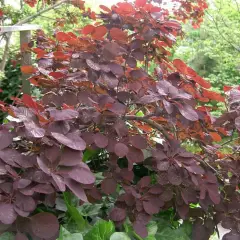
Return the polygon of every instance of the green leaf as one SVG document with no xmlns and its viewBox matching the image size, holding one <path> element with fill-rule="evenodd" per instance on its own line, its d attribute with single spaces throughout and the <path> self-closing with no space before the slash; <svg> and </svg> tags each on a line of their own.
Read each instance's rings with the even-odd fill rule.
<svg viewBox="0 0 240 240">
<path fill-rule="evenodd" d="M 186 222 L 186 223 L 184 222 L 179 228 L 175 229 L 171 228 L 171 226 L 170 222 L 164 219 L 159 218 L 157 222 L 158 226 L 158 230 L 155 236 L 156 240 L 191 240 L 191 231 L 192 226 L 190 223 Z"/>
<path fill-rule="evenodd" d="M 155 236 L 149 235 L 151 236 L 149 236 L 146 238 L 143 239 L 145 240 L 156 240 Z"/>
<path fill-rule="evenodd" d="M 122 232 L 116 232 L 112 234 L 110 238 L 110 240 L 132 240 L 130 238 L 126 233 Z"/>
<path fill-rule="evenodd" d="M 91 157 L 93 157 L 98 154 L 99 151 L 97 150 L 88 149 L 84 151 L 83 158 L 83 162 L 87 162 Z"/>
<path fill-rule="evenodd" d="M 69 204 L 73 203 L 72 202 L 71 195 L 69 195 L 66 191 L 64 194 L 64 200 L 66 204 L 67 207 L 67 211 L 71 219 L 76 223 L 77 227 L 77 229 L 81 232 L 83 232 L 87 226 L 87 223 L 76 207 L 75 207 Z"/>
<path fill-rule="evenodd" d="M 136 116 L 141 117 L 145 116 L 144 115 L 144 114 L 142 111 L 138 111 L 136 114 Z"/>
<path fill-rule="evenodd" d="M 83 240 L 83 237 L 81 233 L 74 233 L 72 234 L 63 227 L 61 225 L 59 237 L 57 240 Z"/>
<path fill-rule="evenodd" d="M 109 240 L 110 236 L 114 233 L 115 229 L 114 225 L 111 221 L 107 221 L 101 220 L 97 222 L 88 233 L 84 236 L 84 240 Z"/>
<path fill-rule="evenodd" d="M 157 223 L 153 221 L 152 221 L 147 225 L 148 235 L 153 236 L 157 233 L 158 229 Z"/>
<path fill-rule="evenodd" d="M 9 232 L 6 232 L 1 235 L 0 236 L 0 240 L 14 240 L 14 238 L 15 238 L 13 233 Z"/>
<path fill-rule="evenodd" d="M 80 206 L 77 208 L 79 212 L 82 216 L 93 216 L 98 215 L 101 208 L 102 208 L 103 204 L 96 204 L 84 203 L 84 204 Z"/>
</svg>

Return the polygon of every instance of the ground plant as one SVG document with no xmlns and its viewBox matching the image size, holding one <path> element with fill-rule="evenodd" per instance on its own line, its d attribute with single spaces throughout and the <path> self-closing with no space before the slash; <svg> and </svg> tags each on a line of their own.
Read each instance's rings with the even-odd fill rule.
<svg viewBox="0 0 240 240">
<path fill-rule="evenodd" d="M 21 66 L 21 71 L 26 74 L 32 74 L 29 80 L 31 84 L 38 87 L 44 96 L 39 100 L 27 94 L 16 97 L 12 105 L 1 103 L 1 109 L 10 115 L 0 129 L 0 217 L 2 234 L 0 239 L 37 240 L 74 239 L 95 240 L 126 240 L 133 239 L 160 240 L 164 239 L 187 240 L 207 240 L 216 231 L 219 223 L 230 231 L 222 239 L 227 240 L 235 240 L 240 239 L 239 157 L 240 153 L 239 136 L 240 128 L 240 87 L 225 87 L 225 95 L 214 92 L 210 84 L 179 59 L 170 60 L 170 51 L 177 37 L 183 36 L 181 22 L 190 21 L 196 28 L 201 23 L 207 4 L 204 0 L 173 0 L 173 10 L 168 10 L 162 1 L 137 0 L 133 2 L 121 2 L 109 8 L 101 5 L 101 13 L 96 13 L 85 7 L 83 1 L 75 0 L 71 3 L 80 8 L 83 16 L 91 20 L 91 24 L 70 32 L 56 31 L 54 36 L 48 36 L 42 30 L 37 32 L 30 44 L 24 45 L 24 49 L 35 53 L 38 66 Z M 226 111 L 218 118 L 211 115 L 210 101 L 224 102 Z M 189 151 L 191 144 L 197 145 L 197 151 Z M 34 6 L 38 1 L 27 0 L 26 3 Z M 222 137 L 227 137 L 226 141 L 222 141 Z M 44 1 L 45 5 L 52 1 Z"/>
</svg>

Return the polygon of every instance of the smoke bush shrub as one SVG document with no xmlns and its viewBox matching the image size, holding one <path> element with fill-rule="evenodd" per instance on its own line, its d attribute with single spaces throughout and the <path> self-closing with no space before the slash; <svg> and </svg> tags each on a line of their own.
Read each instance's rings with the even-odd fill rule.
<svg viewBox="0 0 240 240">
<path fill-rule="evenodd" d="M 59 224 L 55 211 L 39 212 L 38 207 L 44 205 L 53 210 L 58 193 L 69 191 L 76 195 L 81 202 L 90 202 L 101 201 L 101 197 L 115 193 L 118 185 L 120 189 L 114 206 L 107 216 L 119 227 L 128 219 L 132 222 L 135 232 L 143 238 L 148 234 L 146 227 L 154 214 L 173 208 L 178 219 L 190 219 L 193 223 L 193 239 L 208 239 L 215 229 L 217 224 L 222 221 L 223 227 L 231 229 L 224 239 L 239 239 L 239 195 L 238 190 L 239 162 L 239 139 L 231 138 L 235 143 L 232 155 L 223 155 L 221 151 L 222 145 L 214 143 L 222 140 L 220 136 L 229 136 L 234 132 L 240 134 L 240 112 L 239 108 L 240 94 L 239 89 L 229 89 L 227 98 L 210 90 L 211 85 L 179 59 L 170 62 L 168 48 L 172 48 L 176 37 L 182 35 L 181 26 L 176 20 L 171 20 L 167 11 L 159 7 L 156 2 L 148 3 L 143 0 L 138 0 L 134 3 L 119 3 L 111 8 L 101 6 L 102 12 L 98 15 L 88 10 L 82 9 L 84 15 L 95 20 L 95 24 L 86 26 L 79 32 L 58 32 L 52 39 L 39 32 L 35 38 L 36 46 L 31 50 L 37 54 L 38 67 L 22 66 L 22 72 L 34 74 L 29 80 L 41 88 L 45 94 L 40 102 L 25 93 L 14 105 L 3 108 L 13 117 L 12 121 L 1 126 L 0 137 L 0 192 L 0 221 L 4 224 L 11 224 L 20 240 L 30 236 L 34 239 L 54 239 L 58 238 Z M 179 1 L 183 6 L 174 12 L 178 20 L 194 19 L 193 24 L 199 24 L 206 5 L 204 1 Z M 103 182 L 95 184 L 95 175 L 103 171 L 90 162 L 83 161 L 83 156 L 89 150 L 100 150 L 108 155 L 104 160 Z M 205 105 L 212 100 L 229 103 L 228 111 L 217 119 L 210 115 L 211 109 Z M 201 151 L 194 154 L 186 151 L 181 145 L 188 141 L 199 144 Z M 146 171 L 145 175 L 137 176 L 136 167 L 144 167 Z M 153 72 L 149 73 L 148 68 L 150 64 L 156 66 Z M 193 209 L 192 204 L 199 205 Z"/>
</svg>

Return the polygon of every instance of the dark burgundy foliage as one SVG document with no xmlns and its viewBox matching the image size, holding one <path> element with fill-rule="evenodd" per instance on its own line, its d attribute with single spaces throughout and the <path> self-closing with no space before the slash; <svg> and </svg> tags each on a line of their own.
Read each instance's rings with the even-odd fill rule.
<svg viewBox="0 0 240 240">
<path fill-rule="evenodd" d="M 28 50 L 43 52 L 35 72 L 29 80 L 43 90 L 45 96 L 38 101 L 25 94 L 15 101 L 16 105 L 4 108 L 14 118 L 11 122 L 1 125 L 0 132 L 0 220 L 2 224 L 10 224 L 16 228 L 16 239 L 26 239 L 25 235 L 30 235 L 34 239 L 52 240 L 57 238 L 59 227 L 58 218 L 54 214 L 45 212 L 35 214 L 36 207 L 41 206 L 54 207 L 57 195 L 65 191 L 71 191 L 83 202 L 92 202 L 100 200 L 102 196 L 113 194 L 117 199 L 108 217 L 119 226 L 129 217 L 134 229 L 143 238 L 147 236 L 147 225 L 154 214 L 173 208 L 178 219 L 190 219 L 194 222 L 193 240 L 208 240 L 218 223 L 231 230 L 223 239 L 240 239 L 240 197 L 238 192 L 240 167 L 239 160 L 240 148 L 239 143 L 240 121 L 240 89 L 234 88 L 226 93 L 227 98 L 208 90 L 212 86 L 179 59 L 169 60 L 170 53 L 167 49 L 172 47 L 177 37 L 182 36 L 181 25 L 176 20 L 184 21 L 190 18 L 195 26 L 201 22 L 204 10 L 207 6 L 204 0 L 188 1 L 178 1 L 182 4 L 180 10 L 174 9 L 175 20 L 171 20 L 168 11 L 158 6 L 156 2 L 138 0 L 134 3 L 119 3 L 97 15 L 81 7 L 84 15 L 94 19 L 98 24 L 73 33 L 57 32 L 53 38 L 47 37 L 42 31 L 38 31 L 34 39 L 36 48 Z M 225 102 L 229 110 L 217 119 L 210 114 L 211 108 L 205 104 L 213 100 Z M 222 146 L 214 143 L 221 140 L 223 136 L 232 136 L 232 154 L 224 155 L 221 151 Z M 195 154 L 186 151 L 182 143 L 196 143 L 202 150 Z M 90 150 L 97 150 L 99 159 L 90 159 L 84 163 L 82 156 Z M 97 166 L 101 166 L 104 178 L 100 184 L 95 184 L 95 174 L 100 171 Z M 147 173 L 140 176 L 136 173 L 136 168 L 145 168 Z M 153 62 L 156 67 L 153 74 L 149 70 Z M 199 208 L 193 208 L 189 205 L 199 203 Z M 120 193 L 116 193 L 117 187 L 121 189 Z"/>
</svg>

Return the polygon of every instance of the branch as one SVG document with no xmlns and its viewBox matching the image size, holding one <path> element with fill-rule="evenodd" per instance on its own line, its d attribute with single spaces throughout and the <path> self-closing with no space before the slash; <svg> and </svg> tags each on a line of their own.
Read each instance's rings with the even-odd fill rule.
<svg viewBox="0 0 240 240">
<path fill-rule="evenodd" d="M 66 3 L 69 1 L 67 0 L 64 0 L 60 1 L 51 6 L 40 11 L 22 20 L 21 20 L 14 25 L 19 25 L 24 24 L 28 22 L 29 22 L 34 19 L 40 15 L 53 9 L 64 3 Z"/>
<path fill-rule="evenodd" d="M 36 13 L 22 20 L 21 20 L 15 24 L 13 26 L 25 24 L 25 23 L 29 22 L 42 14 L 51 10 L 55 8 L 64 3 L 66 3 L 70 0 L 62 0 L 51 6 Z M 12 33 L 9 33 L 6 39 L 6 44 L 4 50 L 4 52 L 1 63 L 0 64 L 0 71 L 4 71 L 4 70 L 6 63 L 8 55 L 10 43 L 10 41 Z M 4 34 L 3 32 L 0 36 Z"/>
<path fill-rule="evenodd" d="M 125 120 L 129 120 L 138 121 L 144 122 L 148 124 L 152 127 L 156 129 L 162 133 L 167 140 L 171 140 L 171 138 L 165 129 L 159 124 L 152 120 L 147 118 L 148 117 L 141 117 L 133 115 L 128 115 L 123 117 Z"/>
<path fill-rule="evenodd" d="M 214 23 L 219 34 L 225 41 L 226 42 L 234 49 L 239 52 L 240 52 L 240 48 L 235 46 L 234 44 L 223 35 L 218 26 L 218 24 L 215 20 L 213 16 L 207 11 L 206 10 L 207 16 L 208 14 L 210 18 L 208 19 L 212 20 L 213 24 Z"/>
<path fill-rule="evenodd" d="M 3 72 L 5 68 L 8 56 L 10 43 L 10 40 L 12 33 L 8 34 L 6 34 L 6 43 L 4 48 L 4 52 L 2 58 L 2 60 L 0 64 L 0 72 Z"/>
</svg>

